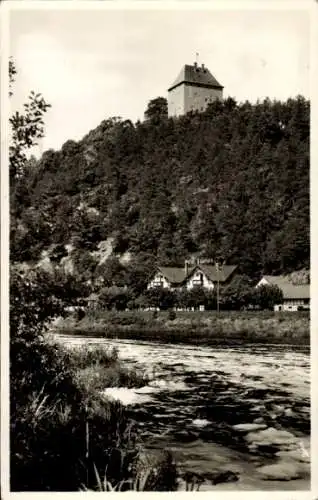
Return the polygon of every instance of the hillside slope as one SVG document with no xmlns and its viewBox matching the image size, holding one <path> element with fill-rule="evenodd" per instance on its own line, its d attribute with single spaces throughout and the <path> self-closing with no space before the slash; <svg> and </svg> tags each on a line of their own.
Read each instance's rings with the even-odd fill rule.
<svg viewBox="0 0 318 500">
<path fill-rule="evenodd" d="M 37 261 L 43 256 L 72 270 L 87 280 L 96 280 L 101 275 L 121 275 L 122 281 L 143 279 L 153 264 L 180 264 L 191 255 L 213 258 L 220 257 L 230 264 L 239 264 L 241 271 L 255 278 L 261 273 L 286 273 L 309 267 L 309 102 L 300 96 L 285 102 L 266 101 L 253 105 L 247 102 L 239 105 L 232 99 L 213 103 L 205 113 L 192 113 L 175 119 L 169 118 L 154 106 L 149 106 L 146 121 L 135 123 L 117 118 L 106 119 L 79 142 L 67 141 L 59 151 L 48 150 L 37 163 L 30 166 L 28 175 L 15 189 L 12 199 L 12 224 L 11 251 L 16 259 L 22 261 Z M 129 276 L 123 274 L 123 264 L 130 269 Z"/>
</svg>

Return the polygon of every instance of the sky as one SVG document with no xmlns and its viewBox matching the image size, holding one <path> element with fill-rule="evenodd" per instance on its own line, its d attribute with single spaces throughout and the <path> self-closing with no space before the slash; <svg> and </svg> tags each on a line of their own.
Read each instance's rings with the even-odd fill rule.
<svg viewBox="0 0 318 500">
<path fill-rule="evenodd" d="M 45 118 L 45 136 L 40 147 L 40 152 L 50 148 L 59 149 L 68 139 L 79 140 L 103 120 L 115 115 L 132 120 L 142 119 L 149 100 L 159 96 L 167 97 L 167 89 L 177 76 L 184 64 L 193 64 L 198 51 L 200 63 L 204 63 L 224 88 L 224 97 L 231 96 L 240 102 L 247 100 L 252 102 L 266 98 L 285 100 L 300 94 L 309 97 L 310 19 L 308 10 L 277 9 L 256 9 L 251 7 L 243 10 L 203 8 L 189 11 L 181 1 L 178 8 L 166 8 L 163 1 L 158 9 L 134 8 L 134 2 L 130 2 L 131 7 L 111 9 L 99 8 L 79 9 L 74 1 L 72 10 L 54 9 L 14 10 L 10 12 L 9 34 L 10 38 L 10 53 L 15 61 L 18 72 L 11 101 L 12 109 L 20 109 L 30 91 L 40 92 L 52 106 Z"/>
</svg>

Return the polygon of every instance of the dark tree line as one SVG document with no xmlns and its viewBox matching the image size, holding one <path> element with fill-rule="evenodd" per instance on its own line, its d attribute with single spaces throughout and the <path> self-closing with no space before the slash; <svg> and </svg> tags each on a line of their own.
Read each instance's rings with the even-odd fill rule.
<svg viewBox="0 0 318 500">
<path fill-rule="evenodd" d="M 218 306 L 222 310 L 238 310 L 254 308 L 261 309 L 273 310 L 274 305 L 283 303 L 283 295 L 281 290 L 275 285 L 263 285 L 255 288 L 246 276 L 237 275 L 233 281 L 228 285 L 221 287 L 218 295 L 216 289 L 211 290 L 207 290 L 201 287 L 195 287 L 191 289 L 186 289 L 174 290 L 158 287 L 152 288 L 145 290 L 139 295 L 134 294 L 132 289 L 114 286 L 101 289 L 99 295 L 98 300 L 92 307 L 111 310 L 141 309 L 152 308 L 163 310 L 179 309 L 186 310 L 198 310 L 202 305 L 205 310 L 217 310 Z"/>
</svg>

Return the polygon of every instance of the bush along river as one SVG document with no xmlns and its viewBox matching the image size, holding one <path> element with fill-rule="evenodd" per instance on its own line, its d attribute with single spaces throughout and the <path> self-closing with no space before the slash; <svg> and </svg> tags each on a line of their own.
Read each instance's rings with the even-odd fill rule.
<svg viewBox="0 0 318 500">
<path fill-rule="evenodd" d="M 121 400 L 138 427 L 146 448 L 152 450 L 171 449 L 180 471 L 180 489 L 184 490 L 186 483 L 196 484 L 201 490 L 310 490 L 310 357 L 309 348 L 296 346 L 248 345 L 233 348 L 227 347 L 204 347 L 125 340 L 114 340 L 58 335 L 59 340 L 67 344 L 98 344 L 117 348 L 121 359 L 130 367 L 147 371 L 149 378 L 147 385 L 139 389 L 113 388 L 105 389 L 105 395 Z"/>
</svg>

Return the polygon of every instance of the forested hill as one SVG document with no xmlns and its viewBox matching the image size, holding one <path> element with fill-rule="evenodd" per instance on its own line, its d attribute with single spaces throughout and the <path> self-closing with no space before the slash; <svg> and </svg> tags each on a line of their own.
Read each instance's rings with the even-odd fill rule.
<svg viewBox="0 0 318 500">
<path fill-rule="evenodd" d="M 231 98 L 211 104 L 206 112 L 189 114 L 178 118 L 168 118 L 165 98 L 159 98 L 149 102 L 145 121 L 136 123 L 116 118 L 106 119 L 79 142 L 67 141 L 60 151 L 47 150 L 38 162 L 30 161 L 27 174 L 17 185 L 12 200 L 12 230 L 11 251 L 19 261 L 38 260 L 45 249 L 54 262 L 70 259 L 85 277 L 103 272 L 103 249 L 109 255 L 130 259 L 130 266 L 141 269 L 157 262 L 164 264 L 182 264 L 185 258 L 194 255 L 212 258 L 221 257 L 229 264 L 239 264 L 242 272 L 254 277 L 262 273 L 286 273 L 309 266 L 309 102 L 300 97 L 283 102 L 266 100 L 254 105 L 247 102 L 239 105 Z"/>
</svg>

